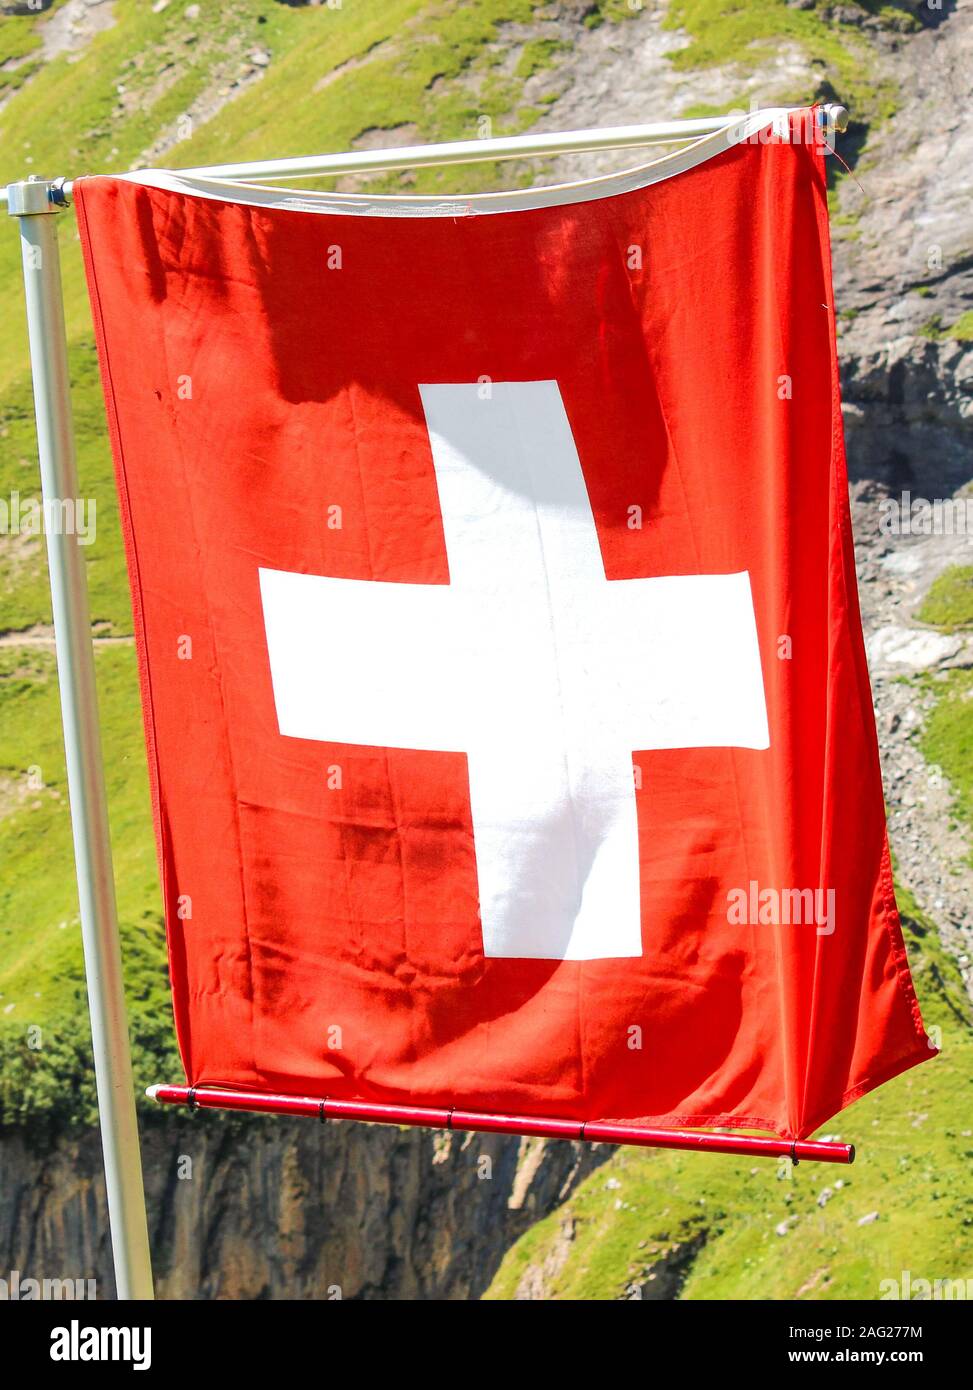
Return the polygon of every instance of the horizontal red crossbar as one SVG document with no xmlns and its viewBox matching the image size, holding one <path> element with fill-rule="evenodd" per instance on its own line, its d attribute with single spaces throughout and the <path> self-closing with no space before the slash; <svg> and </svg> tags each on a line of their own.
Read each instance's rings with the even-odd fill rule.
<svg viewBox="0 0 973 1390">
<path fill-rule="evenodd" d="M 184 1104 L 193 1107 L 301 1116 L 323 1120 L 339 1119 L 468 1131 L 533 1136 L 655 1148 L 723 1153 L 751 1157 L 790 1157 L 794 1162 L 812 1160 L 851 1165 L 855 1156 L 854 1145 L 810 1140 L 797 1141 L 722 1133 L 657 1129 L 638 1126 L 481 1113 L 459 1109 L 429 1108 L 260 1093 L 204 1086 L 154 1085 L 148 1088 L 147 1095 L 162 1104 Z"/>
</svg>

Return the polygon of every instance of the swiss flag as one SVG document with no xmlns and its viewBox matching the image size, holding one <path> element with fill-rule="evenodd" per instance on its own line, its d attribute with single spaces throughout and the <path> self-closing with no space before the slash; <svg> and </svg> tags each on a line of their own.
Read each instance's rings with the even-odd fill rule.
<svg viewBox="0 0 973 1390">
<path fill-rule="evenodd" d="M 823 167 L 815 146 L 754 142 L 575 194 L 461 206 L 254 192 L 170 176 L 86 179 L 75 185 L 127 541 L 179 1042 L 190 1083 L 574 1118 L 753 1127 L 803 1137 L 856 1096 L 931 1055 L 910 978 L 892 891 L 877 751 L 857 605 L 839 410 Z"/>
</svg>

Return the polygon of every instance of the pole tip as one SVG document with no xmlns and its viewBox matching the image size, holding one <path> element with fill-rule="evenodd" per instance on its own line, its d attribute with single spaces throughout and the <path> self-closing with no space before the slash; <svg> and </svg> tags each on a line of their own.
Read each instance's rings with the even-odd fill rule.
<svg viewBox="0 0 973 1390">
<path fill-rule="evenodd" d="M 157 1098 L 158 1093 L 161 1088 L 161 1084 L 154 1084 L 146 1087 L 145 1093 L 148 1098 L 154 1100 Z"/>
</svg>

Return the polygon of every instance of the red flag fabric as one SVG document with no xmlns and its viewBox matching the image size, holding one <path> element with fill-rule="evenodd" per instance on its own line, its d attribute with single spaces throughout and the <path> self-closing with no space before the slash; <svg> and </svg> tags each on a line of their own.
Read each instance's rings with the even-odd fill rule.
<svg viewBox="0 0 973 1390">
<path fill-rule="evenodd" d="M 932 1055 L 910 978 L 892 888 L 878 757 L 858 609 L 843 453 L 822 151 L 795 126 L 772 140 L 711 138 L 645 169 L 571 188 L 449 201 L 263 191 L 168 174 L 83 179 L 75 186 L 127 546 L 179 1044 L 190 1083 L 572 1118 L 751 1127 L 800 1138 L 872 1087 Z"/>
</svg>

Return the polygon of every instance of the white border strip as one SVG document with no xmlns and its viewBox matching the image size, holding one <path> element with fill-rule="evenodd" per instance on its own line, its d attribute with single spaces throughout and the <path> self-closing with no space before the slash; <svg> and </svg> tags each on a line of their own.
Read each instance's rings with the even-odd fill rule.
<svg viewBox="0 0 973 1390">
<path fill-rule="evenodd" d="M 210 200 L 282 210 L 343 215 L 386 217 L 451 217 L 519 211 L 591 201 L 643 188 L 692 169 L 725 150 L 772 128 L 786 138 L 793 109 L 781 107 L 752 112 L 666 156 L 629 170 L 581 181 L 538 188 L 443 199 L 432 196 L 319 193 L 273 188 L 185 171 L 149 170 L 117 175 L 120 180 Z M 324 169 L 321 176 L 339 171 Z"/>
</svg>

